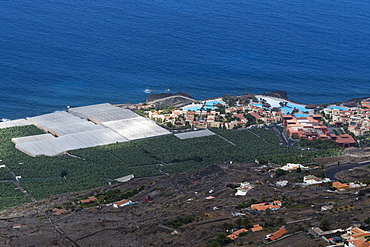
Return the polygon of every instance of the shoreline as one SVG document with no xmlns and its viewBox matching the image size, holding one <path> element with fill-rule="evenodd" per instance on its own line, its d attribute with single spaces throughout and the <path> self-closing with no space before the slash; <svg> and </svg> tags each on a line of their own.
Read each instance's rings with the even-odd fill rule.
<svg viewBox="0 0 370 247">
<path fill-rule="evenodd" d="M 287 95 L 286 98 L 282 97 L 275 96 L 269 95 L 263 95 L 266 93 L 256 93 L 258 94 L 251 93 L 251 95 L 253 95 L 257 98 L 269 99 L 269 101 L 265 101 L 271 105 L 271 107 L 281 107 L 278 102 L 286 102 L 298 105 L 303 107 L 308 106 L 316 106 L 316 107 L 324 104 L 330 106 L 335 106 L 339 104 L 342 105 L 349 102 L 360 101 L 368 99 L 370 99 L 370 94 L 369 97 L 353 98 L 349 100 L 343 101 L 339 101 L 332 103 L 323 102 L 319 104 L 308 104 L 291 100 Z M 0 123 L 11 121 L 24 120 L 30 117 L 35 117 L 33 116 L 24 116 L 26 117 L 17 118 L 11 119 L 13 118 L 4 118 L 0 119 Z M 138 102 L 140 103 L 111 103 L 109 104 L 116 105 L 136 105 L 143 104 L 143 102 Z M 203 99 L 194 99 L 194 101 L 205 101 L 218 99 L 222 98 L 222 96 L 218 96 L 218 97 L 207 98 Z M 51 113 L 61 111 L 65 111 L 65 109 L 58 109 L 51 112 L 48 112 Z M 49 113 L 42 113 L 44 114 L 38 114 L 34 116 L 36 116 L 43 115 Z M 307 111 L 311 111 L 313 109 L 309 108 L 311 109 L 307 109 Z M 177 94 L 176 93 L 171 95 L 173 96 Z M 283 92 L 287 94 L 285 91 L 281 91 Z M 352 107 L 346 106 L 347 107 L 351 108 Z M 267 93 L 265 94 L 269 94 L 271 93 Z M 95 104 L 99 104 L 101 103 L 97 103 Z M 81 106 L 77 106 L 75 107 L 79 107 Z M 238 96 L 240 95 L 235 95 Z M 96 103 L 92 104 L 93 105 Z M 84 106 L 86 105 L 81 105 Z"/>
</svg>

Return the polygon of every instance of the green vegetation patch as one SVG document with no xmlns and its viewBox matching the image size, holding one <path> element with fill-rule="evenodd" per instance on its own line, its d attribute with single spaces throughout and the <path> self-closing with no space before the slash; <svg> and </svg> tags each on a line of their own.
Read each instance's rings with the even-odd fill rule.
<svg viewBox="0 0 370 247">
<path fill-rule="evenodd" d="M 331 149 L 315 151 L 299 151 L 296 153 L 284 153 L 272 155 L 267 155 L 259 157 L 258 156 L 258 161 L 262 164 L 266 164 L 270 162 L 273 163 L 277 164 L 282 165 L 289 163 L 295 163 L 304 164 L 313 163 L 313 159 L 315 158 L 326 157 L 343 155 L 342 151 L 340 149 L 336 148 L 335 149 Z"/>
<path fill-rule="evenodd" d="M 323 140 L 319 139 L 315 140 L 309 140 L 306 138 L 301 138 L 299 142 L 299 146 L 301 147 L 305 147 L 319 149 L 333 149 L 338 148 L 334 140 Z"/>
<path fill-rule="evenodd" d="M 176 219 L 169 221 L 163 224 L 169 227 L 175 228 L 175 229 L 183 225 L 189 224 L 195 220 L 195 216 L 193 215 L 188 215 L 190 216 L 183 217 L 179 217 Z"/>
<path fill-rule="evenodd" d="M 13 178 L 10 173 L 6 168 L 0 168 L 0 180 L 12 180 Z"/>
<path fill-rule="evenodd" d="M 27 203 L 31 202 L 31 199 L 23 193 L 16 187 L 14 183 L 0 183 L 0 194 L 1 192 L 0 201 L 0 210 L 2 210 L 18 205 L 18 204 Z"/>
<path fill-rule="evenodd" d="M 172 135 L 163 136 L 141 140 L 114 144 L 70 151 L 71 156 L 43 157 L 31 157 L 15 149 L 11 138 L 44 133 L 33 125 L 3 129 L 0 129 L 0 159 L 18 176 L 22 176 L 20 182 L 23 188 L 38 200 L 56 194 L 84 190 L 106 185 L 114 179 L 132 174 L 136 177 L 156 176 L 164 174 L 161 171 L 171 174 L 179 173 L 200 168 L 220 162 L 230 161 L 247 163 L 253 162 L 257 156 L 276 155 L 284 155 L 288 152 L 292 155 L 302 152 L 294 148 L 281 146 L 279 138 L 274 132 L 264 129 L 232 130 L 214 130 L 217 135 L 182 140 Z M 11 196 L 2 200 L 0 206 L 4 208 L 14 204 L 8 202 L 13 200 Z M 5 168 L 0 168 L 0 177 L 4 180 L 11 178 Z M 287 162 L 297 162 L 292 159 Z M 13 198 L 18 198 L 15 192 Z M 4 192 L 0 187 L 0 193 Z M 19 200 L 20 204 L 24 200 Z M 232 144 L 225 140 L 229 140 Z"/>
</svg>

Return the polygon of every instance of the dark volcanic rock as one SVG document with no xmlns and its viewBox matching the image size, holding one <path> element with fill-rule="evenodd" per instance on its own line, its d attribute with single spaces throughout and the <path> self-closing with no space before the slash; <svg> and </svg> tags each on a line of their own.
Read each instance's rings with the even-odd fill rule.
<svg viewBox="0 0 370 247">
<path fill-rule="evenodd" d="M 313 104 L 309 104 L 304 107 L 307 109 L 314 109 L 318 106 L 314 104 Z"/>
<path fill-rule="evenodd" d="M 148 103 L 150 103 L 154 105 L 159 108 L 163 108 L 171 106 L 180 107 L 185 105 L 190 104 L 194 101 L 190 95 L 186 93 L 182 92 L 178 92 L 174 94 L 167 93 L 155 94 L 149 95 L 146 101 Z"/>
<path fill-rule="evenodd" d="M 288 97 L 286 92 L 284 91 L 274 91 L 270 93 L 262 93 L 262 95 L 275 97 L 280 98 L 287 100 L 288 100 Z"/>
<path fill-rule="evenodd" d="M 149 103 L 156 100 L 161 99 L 162 99 L 172 96 L 182 96 L 190 98 L 192 98 L 191 95 L 183 92 L 178 92 L 174 94 L 168 93 L 152 94 L 147 97 L 146 102 Z"/>
</svg>

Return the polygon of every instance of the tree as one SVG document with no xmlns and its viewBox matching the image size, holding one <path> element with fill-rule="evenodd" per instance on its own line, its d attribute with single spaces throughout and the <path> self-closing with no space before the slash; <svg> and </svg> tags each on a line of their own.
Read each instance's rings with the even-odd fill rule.
<svg viewBox="0 0 370 247">
<path fill-rule="evenodd" d="M 244 114 L 244 117 L 248 120 L 247 124 L 250 125 L 257 123 L 256 122 L 256 118 L 253 116 L 249 114 Z"/>
<path fill-rule="evenodd" d="M 235 224 L 236 224 L 238 228 L 240 228 L 242 223 L 242 219 L 240 218 L 239 218 L 235 220 Z"/>
<path fill-rule="evenodd" d="M 249 205 L 254 204 L 258 202 L 255 198 L 251 198 L 249 201 Z"/>
<path fill-rule="evenodd" d="M 368 217 L 363 221 L 367 224 L 370 224 L 370 217 Z"/>
<path fill-rule="evenodd" d="M 265 210 L 265 214 L 269 216 L 271 214 L 272 210 L 269 208 L 268 208 Z"/>
<path fill-rule="evenodd" d="M 253 226 L 253 222 L 252 222 L 251 218 L 247 217 L 248 218 L 243 218 L 241 222 L 241 226 L 242 224 L 245 228 L 249 228 Z"/>
<path fill-rule="evenodd" d="M 276 170 L 275 173 L 277 177 L 283 176 L 284 175 L 288 173 L 289 172 L 282 169 L 281 170 L 280 168 Z"/>
<path fill-rule="evenodd" d="M 228 223 L 226 222 L 221 225 L 221 229 L 225 231 L 231 230 L 233 228 L 233 224 L 232 223 Z"/>
<path fill-rule="evenodd" d="M 219 233 L 215 239 L 215 241 L 220 243 L 222 247 L 222 245 L 232 242 L 231 241 L 231 239 L 227 237 L 228 236 L 224 233 L 220 233 L 220 235 Z"/>
<path fill-rule="evenodd" d="M 67 171 L 63 170 L 60 175 L 62 179 L 67 179 L 67 175 L 68 175 Z"/>
<path fill-rule="evenodd" d="M 321 230 L 322 229 L 324 231 L 326 231 L 330 229 L 330 227 L 331 223 L 329 219 L 325 217 L 325 218 L 322 219 L 319 226 Z"/>
<path fill-rule="evenodd" d="M 239 209 L 246 208 L 248 205 L 244 202 L 240 203 L 234 208 Z"/>
<path fill-rule="evenodd" d="M 367 194 L 362 190 L 361 189 L 358 193 L 358 196 L 364 196 Z"/>
<path fill-rule="evenodd" d="M 286 225 L 286 220 L 282 217 L 277 217 L 275 220 L 275 226 L 281 226 Z"/>
<path fill-rule="evenodd" d="M 262 193 L 260 199 L 261 202 L 263 202 L 267 201 L 266 194 L 264 193 Z"/>
<path fill-rule="evenodd" d="M 206 247 L 221 247 L 222 246 L 219 242 L 213 241 L 211 242 L 206 244 Z"/>
</svg>

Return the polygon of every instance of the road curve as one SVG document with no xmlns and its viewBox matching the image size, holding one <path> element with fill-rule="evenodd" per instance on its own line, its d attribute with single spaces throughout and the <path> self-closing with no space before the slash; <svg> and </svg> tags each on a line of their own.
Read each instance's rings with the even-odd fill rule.
<svg viewBox="0 0 370 247">
<path fill-rule="evenodd" d="M 353 163 L 341 164 L 338 166 L 333 167 L 328 169 L 325 173 L 327 178 L 328 178 L 334 181 L 339 180 L 336 178 L 336 174 L 339 172 L 346 170 L 352 169 L 356 167 L 367 166 L 365 165 L 370 165 L 370 161 L 366 161 L 366 162 L 357 163 Z"/>
</svg>

